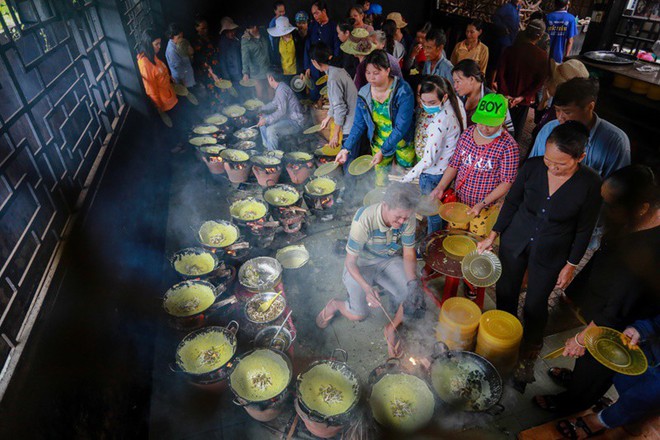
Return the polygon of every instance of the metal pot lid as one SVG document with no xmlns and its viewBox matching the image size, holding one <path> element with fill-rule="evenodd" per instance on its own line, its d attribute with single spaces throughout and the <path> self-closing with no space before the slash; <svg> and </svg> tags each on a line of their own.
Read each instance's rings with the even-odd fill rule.
<svg viewBox="0 0 660 440">
<path fill-rule="evenodd" d="M 198 237 L 201 244 L 211 248 L 223 248 L 231 245 L 237 241 L 240 235 L 240 233 L 237 227 L 231 223 L 223 220 L 218 221 L 207 221 L 202 224 L 198 232 Z"/>
<path fill-rule="evenodd" d="M 435 408 L 435 399 L 428 384 L 423 380 L 413 375 L 401 373 L 385 374 L 373 385 L 369 401 L 370 406 L 374 417 L 379 424 L 398 431 L 411 432 L 421 428 L 427 424 L 433 416 Z"/>
<path fill-rule="evenodd" d="M 261 291 L 271 289 L 279 282 L 282 272 L 282 266 L 275 258 L 269 257 L 258 257 L 249 260 L 240 267 L 238 274 L 238 278 L 241 285 L 251 290 Z"/>
<path fill-rule="evenodd" d="M 168 314 L 175 317 L 189 317 L 203 312 L 211 306 L 215 302 L 216 294 L 214 286 L 209 282 L 198 280 L 189 280 L 173 285 L 165 294 L 163 298 L 163 307 Z"/>
<path fill-rule="evenodd" d="M 269 349 L 256 349 L 237 359 L 229 378 L 230 386 L 236 396 L 248 402 L 259 402 L 271 399 L 277 396 L 287 388 L 292 378 L 292 369 L 289 361 L 283 353 Z"/>
<path fill-rule="evenodd" d="M 170 260 L 173 268 L 181 275 L 185 277 L 195 277 L 207 275 L 212 272 L 218 267 L 219 261 L 215 254 L 207 250 L 200 247 L 191 247 L 176 252 Z"/>
<path fill-rule="evenodd" d="M 249 198 L 242 199 L 235 202 L 230 205 L 230 215 L 233 217 L 245 222 L 256 221 L 266 216 L 268 212 L 268 208 L 265 203 L 252 197 L 247 197 Z"/>
<path fill-rule="evenodd" d="M 223 327 L 214 326 L 202 328 L 187 335 L 178 346 L 176 352 L 176 363 L 181 370 L 189 374 L 198 375 L 206 374 L 219 369 L 226 365 L 234 355 L 236 350 L 236 340 L 235 336 L 231 331 Z"/>
</svg>

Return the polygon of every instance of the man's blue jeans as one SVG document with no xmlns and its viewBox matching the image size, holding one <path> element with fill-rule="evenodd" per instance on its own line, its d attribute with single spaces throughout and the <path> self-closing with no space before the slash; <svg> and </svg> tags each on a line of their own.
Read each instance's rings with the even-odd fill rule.
<svg viewBox="0 0 660 440">
<path fill-rule="evenodd" d="M 660 406 L 660 366 L 650 367 L 644 374 L 637 376 L 629 376 L 618 374 L 614 377 L 613 381 L 619 395 L 619 399 L 612 405 L 599 413 L 599 417 L 601 421 L 606 427 L 613 428 L 636 422 L 656 412 Z"/>
<path fill-rule="evenodd" d="M 260 131 L 264 148 L 269 151 L 278 150 L 279 149 L 279 142 L 282 137 L 298 133 L 301 129 L 299 124 L 289 119 L 282 119 L 270 125 L 260 127 Z"/>
<path fill-rule="evenodd" d="M 443 175 L 434 175 L 430 174 L 422 173 L 419 178 L 420 191 L 423 195 L 427 195 L 431 193 L 439 183 Z M 443 220 L 437 215 L 433 216 L 427 217 L 428 227 L 428 235 L 443 228 Z"/>
</svg>

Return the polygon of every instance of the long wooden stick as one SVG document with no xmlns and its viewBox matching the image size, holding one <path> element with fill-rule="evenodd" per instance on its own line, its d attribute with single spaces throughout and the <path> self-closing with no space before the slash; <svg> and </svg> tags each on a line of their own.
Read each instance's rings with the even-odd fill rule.
<svg viewBox="0 0 660 440">
<path fill-rule="evenodd" d="M 551 352 L 543 357 L 544 360 L 549 359 L 554 359 L 561 356 L 563 352 L 565 347 L 563 346 Z"/>
<path fill-rule="evenodd" d="M 286 440 L 291 440 L 292 438 L 298 423 L 299 419 L 299 415 L 297 413 L 290 429 L 286 438 Z"/>
</svg>

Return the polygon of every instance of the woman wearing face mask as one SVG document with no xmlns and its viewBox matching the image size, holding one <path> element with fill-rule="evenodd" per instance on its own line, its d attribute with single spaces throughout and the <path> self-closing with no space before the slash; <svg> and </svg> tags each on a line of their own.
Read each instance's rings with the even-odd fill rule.
<svg viewBox="0 0 660 440">
<path fill-rule="evenodd" d="M 337 163 L 344 164 L 349 159 L 355 159 L 358 153 L 360 138 L 366 132 L 371 143 L 373 158 L 372 164 L 376 165 L 376 185 L 386 186 L 388 173 L 395 158 L 398 165 L 408 169 L 413 165 L 415 158 L 415 151 L 412 143 L 414 130 L 413 125 L 414 99 L 412 89 L 404 80 L 391 76 L 390 63 L 385 50 L 375 50 L 365 58 L 367 84 L 359 90 L 355 120 L 350 133 L 336 159 Z"/>
<path fill-rule="evenodd" d="M 544 157 L 537 157 L 527 160 L 521 169 L 505 201 L 496 224 L 487 238 L 478 244 L 478 252 L 489 249 L 497 237 L 501 234 L 499 256 L 502 263 L 502 275 L 496 286 L 497 304 L 498 309 L 517 315 L 520 292 L 524 273 L 528 271 L 528 287 L 523 309 L 524 321 L 524 332 L 519 364 L 515 372 L 515 379 L 522 384 L 534 381 L 534 364 L 543 345 L 543 335 L 548 316 L 548 297 L 555 288 L 565 289 L 571 282 L 577 266 L 586 251 L 598 216 L 601 203 L 600 188 L 600 178 L 596 172 L 580 163 L 585 158 L 585 149 L 589 136 L 589 131 L 582 123 L 569 121 L 554 129 L 548 139 Z"/>
<path fill-rule="evenodd" d="M 417 163 L 403 178 L 403 182 L 411 182 L 414 178 L 419 178 L 420 189 L 422 194 L 430 194 L 440 182 L 454 152 L 458 140 L 465 126 L 466 117 L 463 105 L 455 94 L 451 85 L 446 79 L 436 76 L 428 76 L 423 78 L 419 88 L 419 93 L 421 108 L 417 118 L 414 141 Z M 442 223 L 439 215 L 428 217 L 428 234 L 441 229 Z"/>
<path fill-rule="evenodd" d="M 457 95 L 460 97 L 464 104 L 466 113 L 468 117 L 468 126 L 474 125 L 471 118 L 475 111 L 479 102 L 485 95 L 495 93 L 490 89 L 485 86 L 485 77 L 477 62 L 471 59 L 465 59 L 456 64 L 452 70 L 452 77 Z M 506 129 L 513 137 L 514 133 L 513 124 L 508 109 L 504 123 Z"/>
<path fill-rule="evenodd" d="M 440 182 L 431 194 L 441 200 L 454 179 L 456 179 L 454 191 L 458 200 L 471 208 L 469 213 L 475 217 L 467 224 L 449 224 L 456 229 L 465 229 L 479 236 L 485 236 L 490 232 L 488 228 L 493 224 L 499 210 L 499 201 L 505 196 L 515 179 L 519 157 L 519 149 L 514 139 L 503 128 L 507 107 L 507 100 L 503 95 L 490 94 L 483 97 L 471 119 L 476 125 L 467 128 L 459 138 L 455 151 Z"/>
</svg>

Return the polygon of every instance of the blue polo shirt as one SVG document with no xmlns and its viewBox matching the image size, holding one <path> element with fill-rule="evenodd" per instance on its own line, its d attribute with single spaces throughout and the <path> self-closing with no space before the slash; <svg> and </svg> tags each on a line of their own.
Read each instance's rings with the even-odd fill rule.
<svg viewBox="0 0 660 440">
<path fill-rule="evenodd" d="M 620 129 L 609 122 L 602 119 L 595 115 L 596 119 L 594 126 L 591 130 L 588 142 L 586 148 L 586 156 L 582 163 L 592 168 L 604 179 L 620 168 L 630 165 L 631 161 L 630 142 L 628 136 Z M 559 125 L 559 120 L 553 120 L 545 125 L 539 132 L 529 157 L 543 156 L 545 152 L 547 139 L 554 128 Z"/>
<path fill-rule="evenodd" d="M 550 56 L 558 63 L 562 63 L 567 41 L 577 35 L 577 27 L 576 18 L 571 14 L 564 10 L 552 12 L 546 16 L 547 26 L 546 31 L 550 37 Z"/>
<path fill-rule="evenodd" d="M 452 85 L 453 83 L 452 70 L 454 66 L 444 55 L 437 63 L 432 72 L 431 69 L 432 61 L 428 60 L 424 63 L 423 70 L 423 75 L 435 75 L 446 78 Z"/>
</svg>

